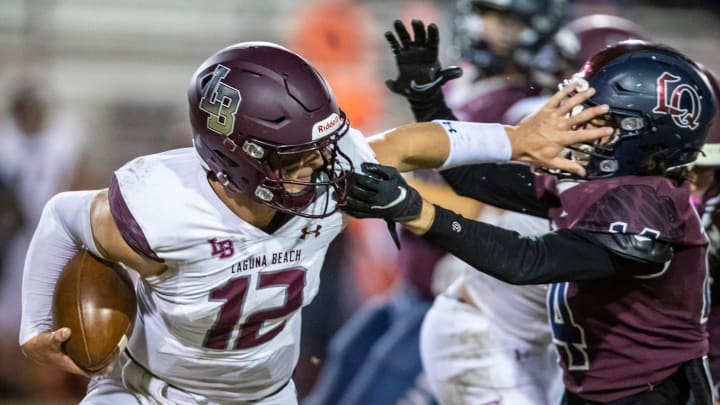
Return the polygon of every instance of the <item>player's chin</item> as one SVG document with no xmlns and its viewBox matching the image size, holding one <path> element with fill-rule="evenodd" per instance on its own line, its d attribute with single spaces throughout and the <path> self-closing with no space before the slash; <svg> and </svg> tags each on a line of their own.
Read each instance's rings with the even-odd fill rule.
<svg viewBox="0 0 720 405">
<path fill-rule="evenodd" d="M 290 184 L 285 186 L 285 190 L 291 198 L 295 198 L 302 197 L 314 191 L 314 187 L 312 185 Z M 310 181 L 308 180 L 301 180 L 299 181 Z"/>
</svg>

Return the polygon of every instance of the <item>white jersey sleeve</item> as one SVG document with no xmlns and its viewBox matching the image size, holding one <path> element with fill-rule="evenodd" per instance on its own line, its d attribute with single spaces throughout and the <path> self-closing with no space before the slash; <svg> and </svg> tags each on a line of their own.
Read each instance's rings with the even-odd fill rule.
<svg viewBox="0 0 720 405">
<path fill-rule="evenodd" d="M 510 334 L 526 341 L 541 344 L 549 344 L 553 339 L 548 325 L 545 298 L 547 290 L 545 285 L 537 285 L 519 286 L 508 284 L 489 276 L 474 269 L 468 269 L 465 275 L 465 288 L 472 301 L 503 330 Z M 507 210 L 499 219 L 498 226 L 529 236 L 549 232 L 550 224 L 549 220 Z"/>
<path fill-rule="evenodd" d="M 356 170 L 362 162 L 377 162 L 375 155 L 375 153 L 370 146 L 363 134 L 359 131 L 351 128 L 346 135 L 339 141 L 339 145 L 342 151 L 349 156 Z"/>
</svg>

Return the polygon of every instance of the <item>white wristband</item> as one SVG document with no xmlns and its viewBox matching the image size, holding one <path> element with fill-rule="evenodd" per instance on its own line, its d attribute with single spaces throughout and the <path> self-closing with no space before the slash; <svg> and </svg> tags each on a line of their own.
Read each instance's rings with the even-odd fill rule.
<svg viewBox="0 0 720 405">
<path fill-rule="evenodd" d="M 479 163 L 510 160 L 512 155 L 512 147 L 503 126 L 499 124 L 493 124 L 443 120 L 434 120 L 444 128 L 450 142 L 450 149 L 447 159 L 440 168 L 441 170 L 459 166 Z"/>
</svg>

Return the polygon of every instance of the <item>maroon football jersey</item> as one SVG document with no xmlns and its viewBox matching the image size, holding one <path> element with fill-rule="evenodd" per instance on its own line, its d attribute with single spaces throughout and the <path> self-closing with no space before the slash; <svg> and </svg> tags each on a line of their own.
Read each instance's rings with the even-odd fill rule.
<svg viewBox="0 0 720 405">
<path fill-rule="evenodd" d="M 586 399 L 603 402 L 625 397 L 644 391 L 672 374 L 685 361 L 703 356 L 709 352 L 705 325 L 709 309 L 708 280 L 706 261 L 707 241 L 696 212 L 689 200 L 689 188 L 687 184 L 678 187 L 669 179 L 662 177 L 639 177 L 631 176 L 583 182 L 559 192 L 556 178 L 541 175 L 535 182 L 539 197 L 556 197 L 559 204 L 548 212 L 557 228 L 638 235 L 673 243 L 674 253 L 672 260 L 662 273 L 644 278 L 627 276 L 579 282 L 553 283 L 548 290 L 549 316 L 564 371 L 564 379 L 567 389 Z"/>
<path fill-rule="evenodd" d="M 503 118 L 508 109 L 520 100 L 538 95 L 541 87 L 518 75 L 510 75 L 508 76 L 499 76 L 485 79 L 469 84 L 464 84 L 467 88 L 459 90 L 451 87 L 446 98 L 449 106 L 459 119 L 466 121 L 504 123 Z M 452 97 L 453 92 L 460 92 L 464 93 L 462 97 Z"/>
</svg>

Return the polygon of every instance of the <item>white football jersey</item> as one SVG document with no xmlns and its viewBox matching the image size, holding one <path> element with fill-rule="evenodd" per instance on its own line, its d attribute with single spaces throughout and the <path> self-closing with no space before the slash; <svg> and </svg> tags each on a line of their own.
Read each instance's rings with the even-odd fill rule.
<svg viewBox="0 0 720 405">
<path fill-rule="evenodd" d="M 547 288 L 543 285 L 529 285 L 521 286 L 509 284 L 480 272 L 454 256 L 448 255 L 444 260 L 443 266 L 457 266 L 463 269 L 462 283 L 473 304 L 479 308 L 485 316 L 489 317 L 497 328 L 502 329 L 504 333 L 517 337 L 531 343 L 546 344 L 552 343 L 552 334 L 547 320 L 546 299 Z M 503 212 L 487 206 L 483 211 L 490 211 L 481 216 L 481 220 L 528 236 L 550 232 L 550 224 L 549 220 L 510 211 Z"/>
<path fill-rule="evenodd" d="M 345 218 L 339 211 L 326 218 L 314 219 L 294 216 L 271 235 L 241 220 L 220 200 L 209 185 L 199 157 L 192 147 L 136 158 L 117 171 L 115 176 L 123 201 L 154 253 L 167 264 L 168 270 L 158 276 L 141 279 L 137 284 L 138 314 L 135 328 L 127 347 L 132 358 L 156 376 L 178 388 L 219 402 L 246 401 L 264 397 L 282 388 L 290 378 L 299 356 L 301 308 L 312 301 L 319 287 L 319 275 L 329 243 L 343 230 Z M 374 161 L 374 154 L 360 132 L 352 130 L 338 144 L 358 169 L 362 161 Z M 311 204 L 305 211 L 320 213 L 324 208 L 324 201 Z"/>
</svg>

